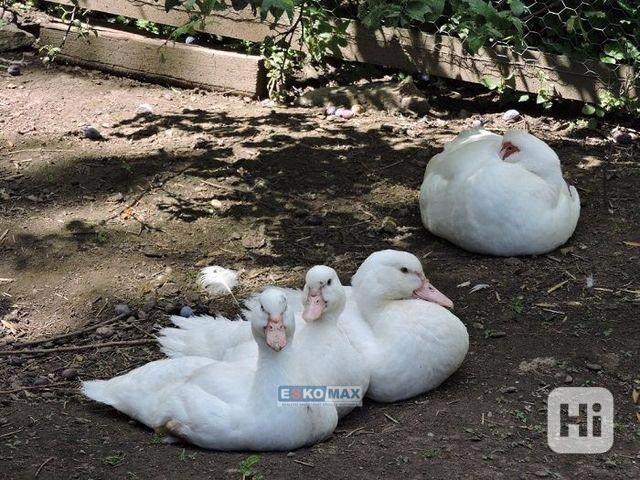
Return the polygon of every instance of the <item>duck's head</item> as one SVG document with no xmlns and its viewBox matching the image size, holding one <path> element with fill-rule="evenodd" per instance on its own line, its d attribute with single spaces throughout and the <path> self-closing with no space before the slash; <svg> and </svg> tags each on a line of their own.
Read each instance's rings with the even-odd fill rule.
<svg viewBox="0 0 640 480">
<path fill-rule="evenodd" d="M 333 314 L 338 315 L 344 308 L 346 301 L 346 297 L 344 289 L 335 270 L 327 266 L 319 265 L 311 268 L 307 273 L 305 286 L 303 292 L 303 302 L 304 308 L 302 316 L 304 320 L 308 322 L 316 320 L 327 314 Z"/>
<path fill-rule="evenodd" d="M 546 180 L 554 178 L 561 174 L 560 160 L 552 148 L 543 141 L 532 135 L 527 132 L 516 130 L 509 130 L 504 134 L 499 154 L 503 161 L 520 165 L 524 168 Z"/>
<path fill-rule="evenodd" d="M 271 287 L 264 290 L 258 297 L 260 309 L 256 314 L 252 316 L 251 323 L 252 330 L 254 337 L 258 343 L 264 342 L 267 346 L 278 352 L 285 348 L 288 342 L 290 342 L 295 330 L 295 321 L 292 313 L 287 307 L 287 300 L 285 295 L 280 289 Z"/>
<path fill-rule="evenodd" d="M 352 279 L 352 286 L 359 292 L 371 292 L 371 295 L 389 300 L 398 300 L 416 298 L 435 303 L 448 308 L 453 308 L 453 302 L 433 286 L 426 277 L 419 259 L 414 255 L 408 252 L 393 250 L 383 250 L 372 254 L 364 261 Z"/>
</svg>

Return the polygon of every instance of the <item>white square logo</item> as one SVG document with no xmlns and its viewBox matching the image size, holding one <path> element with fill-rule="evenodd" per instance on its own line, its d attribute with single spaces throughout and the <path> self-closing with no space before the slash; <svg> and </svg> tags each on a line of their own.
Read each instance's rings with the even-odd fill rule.
<svg viewBox="0 0 640 480">
<path fill-rule="evenodd" d="M 610 391 L 604 388 L 594 387 L 561 387 L 553 390 L 549 395 L 547 405 L 547 439 L 549 447 L 556 453 L 567 454 L 593 454 L 606 452 L 613 446 L 614 438 L 614 410 L 613 397 Z"/>
</svg>

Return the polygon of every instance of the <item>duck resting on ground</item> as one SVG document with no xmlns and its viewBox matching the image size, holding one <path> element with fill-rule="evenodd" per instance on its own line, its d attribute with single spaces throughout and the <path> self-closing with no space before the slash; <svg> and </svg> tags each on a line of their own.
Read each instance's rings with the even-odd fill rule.
<svg viewBox="0 0 640 480">
<path fill-rule="evenodd" d="M 184 357 L 155 361 L 114 379 L 83 382 L 83 393 L 93 400 L 110 405 L 137 420 L 154 429 L 204 448 L 220 450 L 252 450 L 256 451 L 289 450 L 317 443 L 329 437 L 337 424 L 337 414 L 334 405 L 279 406 L 278 390 L 280 386 L 317 384 L 308 370 L 293 353 L 290 347 L 295 329 L 295 322 L 284 293 L 278 289 L 268 288 L 257 297 L 261 308 L 250 316 L 250 329 L 258 348 L 258 359 L 251 365 L 240 362 L 222 362 L 200 357 Z"/>
<path fill-rule="evenodd" d="M 379 401 L 396 401 L 408 398 L 435 388 L 459 368 L 468 350 L 468 334 L 464 324 L 444 307 L 452 307 L 453 303 L 427 280 L 418 258 L 408 252 L 385 250 L 370 255 L 360 267 L 353 279 L 353 287 L 345 287 L 346 305 L 338 320 L 338 326 L 363 357 L 371 375 L 371 382 L 367 395 Z M 223 317 L 206 317 L 192 318 L 172 317 L 172 321 L 180 328 L 164 328 L 158 341 L 167 355 L 178 357 L 196 353 L 216 359 L 227 358 L 250 360 L 254 348 L 247 340 L 247 322 L 227 320 Z M 298 319 L 297 324 L 301 333 L 311 327 L 302 320 L 303 292 L 288 289 L 284 291 Z M 250 297 L 245 315 L 259 308 Z M 215 348 L 208 348 L 203 339 L 210 339 Z"/>
<path fill-rule="evenodd" d="M 420 208 L 423 223 L 428 230 L 471 252 L 501 256 L 532 255 L 546 253 L 565 243 L 574 232 L 580 213 L 579 193 L 563 179 L 560 162 L 557 155 L 545 142 L 526 132 L 513 130 L 507 131 L 503 137 L 479 128 L 463 132 L 429 161 L 420 192 Z"/>
</svg>

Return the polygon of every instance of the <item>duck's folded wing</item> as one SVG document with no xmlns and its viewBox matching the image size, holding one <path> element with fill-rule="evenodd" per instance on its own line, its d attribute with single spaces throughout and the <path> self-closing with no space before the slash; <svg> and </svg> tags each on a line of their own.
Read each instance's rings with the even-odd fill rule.
<svg viewBox="0 0 640 480">
<path fill-rule="evenodd" d="M 172 316 L 171 320 L 176 327 L 167 327 L 160 330 L 158 339 L 162 352 L 169 357 L 202 356 L 217 360 L 223 360 L 228 351 L 245 342 L 253 342 L 250 323 L 241 319 L 231 320 L 223 316 L 199 316 L 187 318 L 178 316 Z"/>
</svg>

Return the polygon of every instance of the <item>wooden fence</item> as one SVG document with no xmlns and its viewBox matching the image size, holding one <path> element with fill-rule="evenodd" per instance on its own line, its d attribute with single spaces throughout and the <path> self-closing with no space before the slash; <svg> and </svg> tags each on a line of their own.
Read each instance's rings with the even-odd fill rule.
<svg viewBox="0 0 640 480">
<path fill-rule="evenodd" d="M 602 63 L 573 60 L 567 56 L 548 54 L 530 50 L 519 56 L 506 47 L 483 49 L 475 55 L 467 53 L 459 39 L 449 36 L 428 34 L 414 30 L 395 28 L 383 28 L 373 31 L 366 28 L 356 21 L 350 21 L 347 30 L 347 45 L 340 50 L 342 59 L 414 71 L 427 72 L 432 75 L 478 83 L 484 78 L 498 80 L 512 75 L 511 85 L 516 90 L 535 94 L 542 90 L 550 91 L 562 98 L 591 102 L 597 101 L 599 91 L 606 89 L 616 92 L 625 89 L 632 95 L 638 95 L 634 86 L 628 87 L 629 79 L 634 78 L 631 68 L 623 66 L 615 70 Z M 285 17 L 278 22 L 262 22 L 247 9 L 237 12 L 229 10 L 212 14 L 207 20 L 202 32 L 233 38 L 259 42 L 276 33 L 285 31 L 291 26 Z M 79 0 L 80 6 L 86 9 L 174 26 L 183 25 L 188 19 L 187 12 L 180 11 L 165 12 L 162 1 L 144 0 Z M 53 3 L 71 5 L 71 0 L 47 0 Z"/>
</svg>

